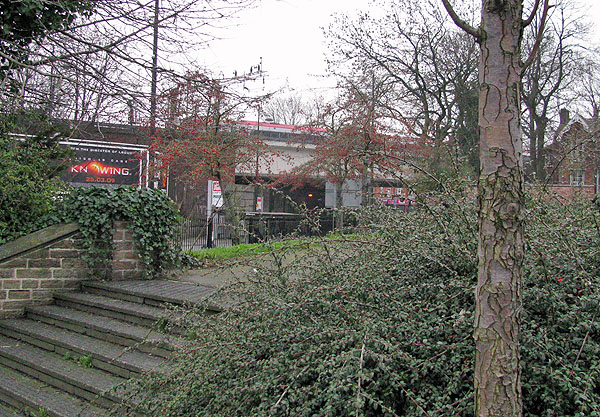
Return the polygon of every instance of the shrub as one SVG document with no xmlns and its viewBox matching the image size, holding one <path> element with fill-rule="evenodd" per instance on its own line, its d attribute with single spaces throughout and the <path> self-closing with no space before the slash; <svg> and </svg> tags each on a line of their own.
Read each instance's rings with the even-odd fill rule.
<svg viewBox="0 0 600 417">
<path fill-rule="evenodd" d="M 70 156 L 70 151 L 59 146 L 58 141 L 61 136 L 60 127 L 53 125 L 41 116 L 29 113 L 5 115 L 0 117 L 0 183 L 0 244 L 36 230 L 43 226 L 41 218 L 54 209 L 57 196 L 66 190 L 66 186 L 59 176 L 62 170 L 64 160 Z M 21 141 L 8 134 L 18 132 L 28 123 L 36 123 L 37 136 L 23 136 Z"/>
<path fill-rule="evenodd" d="M 472 337 L 476 267 L 476 221 L 474 203 L 466 199 L 459 204 L 430 206 L 406 215 L 379 209 L 362 213 L 370 222 L 370 233 L 344 241 L 323 240 L 320 245 L 312 245 L 303 260 L 290 266 L 262 270 L 248 282 L 226 289 L 219 296 L 224 300 L 239 300 L 223 313 L 207 318 L 201 310 L 187 311 L 188 341 L 179 351 L 170 374 L 151 375 L 139 382 L 133 395 L 143 397 L 141 409 L 136 411 L 149 416 L 472 416 L 474 344 Z M 600 339 L 598 319 L 598 249 L 600 242 L 598 209 L 587 201 L 564 205 L 538 198 L 528 201 L 528 242 L 523 295 L 522 337 L 523 387 L 526 416 L 600 416 Z"/>
</svg>

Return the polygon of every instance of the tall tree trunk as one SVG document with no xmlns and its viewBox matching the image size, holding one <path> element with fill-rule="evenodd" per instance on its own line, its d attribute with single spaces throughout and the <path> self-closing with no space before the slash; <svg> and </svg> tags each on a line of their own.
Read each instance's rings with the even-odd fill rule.
<svg viewBox="0 0 600 417">
<path fill-rule="evenodd" d="M 475 329 L 474 335 L 476 347 L 475 380 L 476 416 L 481 417 L 492 416 L 513 417 L 522 415 L 521 379 L 519 344 L 521 302 L 521 274 L 524 250 L 523 235 L 523 199 L 522 144 L 520 120 L 521 41 L 523 28 L 521 0 L 483 0 L 482 18 L 479 107 L 480 147 L 481 174 L 478 187 L 479 197 L 478 283 L 476 293 Z"/>
<path fill-rule="evenodd" d="M 480 160 L 481 170 L 478 187 L 479 213 L 478 264 L 474 337 L 476 350 L 474 382 L 476 417 L 522 417 L 521 377 L 519 344 L 520 330 L 522 264 L 524 255 L 523 227 L 524 221 L 523 209 L 524 201 L 523 188 L 522 145 L 520 118 L 520 86 L 524 69 L 533 62 L 541 41 L 549 7 L 549 0 L 537 0 L 529 17 L 523 21 L 523 0 L 482 0 L 482 18 L 480 27 L 476 30 L 458 16 L 448 0 L 441 0 L 452 20 L 465 31 L 476 38 L 480 45 L 479 96 Z M 536 40 L 529 57 L 525 62 L 521 62 L 521 44 L 524 29 L 531 24 L 540 9 L 542 13 Z"/>
<path fill-rule="evenodd" d="M 372 175 L 373 167 L 373 163 L 368 161 L 368 159 L 363 160 L 364 167 L 361 173 L 361 196 L 362 194 L 361 206 L 364 207 L 371 206 L 374 200 L 373 197 L 373 173 Z"/>
<path fill-rule="evenodd" d="M 157 93 L 158 71 L 158 52 L 159 30 L 160 0 L 155 0 L 154 9 L 153 34 L 152 66 L 151 73 L 152 78 L 151 83 L 150 111 L 151 133 L 153 136 L 156 128 L 157 110 Z"/>
</svg>

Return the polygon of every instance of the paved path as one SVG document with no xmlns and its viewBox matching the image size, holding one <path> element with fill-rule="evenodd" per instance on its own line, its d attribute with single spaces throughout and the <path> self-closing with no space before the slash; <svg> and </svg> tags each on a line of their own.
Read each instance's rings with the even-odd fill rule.
<svg viewBox="0 0 600 417">
<path fill-rule="evenodd" d="M 237 258 L 230 260 L 223 260 L 220 266 L 208 267 L 188 270 L 175 275 L 174 279 L 179 281 L 190 282 L 206 287 L 215 289 L 240 282 L 245 282 L 252 278 L 260 269 L 269 269 L 273 270 L 277 268 L 275 258 L 267 253 L 259 256 L 253 256 L 242 258 Z M 306 258 L 307 254 L 306 251 L 296 250 L 282 257 L 279 261 L 282 268 L 294 267 L 300 258 L 303 258 L 303 262 L 307 262 Z"/>
<path fill-rule="evenodd" d="M 246 281 L 255 273 L 255 267 L 250 265 L 241 265 L 237 263 L 232 263 L 229 265 L 201 268 L 188 270 L 177 274 L 174 278 L 179 281 L 194 283 L 206 288 L 217 289 L 224 286 Z"/>
</svg>

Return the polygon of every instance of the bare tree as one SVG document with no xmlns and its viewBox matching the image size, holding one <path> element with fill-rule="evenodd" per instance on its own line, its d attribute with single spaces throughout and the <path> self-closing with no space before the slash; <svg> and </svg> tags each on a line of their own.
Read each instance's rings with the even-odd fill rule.
<svg viewBox="0 0 600 417">
<path fill-rule="evenodd" d="M 322 175 L 336 188 L 336 206 L 339 210 L 343 205 L 343 187 L 351 180 L 360 182 L 361 186 L 360 194 L 363 207 L 373 202 L 373 180 L 392 171 L 398 172 L 398 158 L 393 158 L 398 148 L 396 141 L 397 137 L 394 133 L 394 110 L 391 104 L 394 97 L 394 89 L 396 85 L 391 77 L 385 72 L 367 68 L 362 70 L 357 69 L 355 73 L 340 81 L 338 87 L 338 96 L 329 102 L 316 102 L 313 108 L 317 110 L 309 124 L 320 129 L 326 134 L 316 142 L 309 161 L 296 169 L 286 180 L 291 182 Z M 337 225 L 343 226 L 343 212 L 338 211 Z"/>
<path fill-rule="evenodd" d="M 524 219 L 523 207 L 524 203 L 522 161 L 521 115 L 519 90 L 523 72 L 534 60 L 542 38 L 549 7 L 548 0 L 536 0 L 527 18 L 523 18 L 524 12 L 522 0 L 482 0 L 481 25 L 476 28 L 464 21 L 456 12 L 448 0 L 441 0 L 456 25 L 475 38 L 480 45 L 479 96 L 480 155 L 481 169 L 478 186 L 479 210 L 478 271 L 474 335 L 476 352 L 474 385 L 476 417 L 497 416 L 509 417 L 522 415 L 521 375 L 519 341 L 520 327 L 522 272 L 524 249 L 523 231 Z M 535 41 L 525 62 L 521 61 L 523 32 L 542 11 Z"/>
<path fill-rule="evenodd" d="M 590 53 L 584 46 L 585 39 L 589 33 L 589 28 L 577 14 L 575 0 L 559 0 L 549 12 L 547 29 L 531 66 L 526 69 L 523 75 L 521 94 L 524 106 L 524 133 L 528 141 L 530 163 L 526 168 L 526 174 L 533 175 L 540 181 L 544 181 L 546 177 L 545 167 L 546 161 L 544 149 L 546 145 L 546 136 L 552 124 L 552 119 L 558 114 L 561 107 L 567 107 L 579 99 L 575 86 L 584 74 L 585 64 Z M 542 23 L 538 15 L 525 33 L 524 44 L 527 49 L 531 48 L 535 41 L 535 36 Z"/>
<path fill-rule="evenodd" d="M 305 102 L 300 95 L 274 95 L 261 106 L 261 118 L 266 121 L 271 121 L 277 123 L 297 126 L 307 124 L 311 117 L 312 110 L 309 103 Z"/>
<path fill-rule="evenodd" d="M 588 61 L 583 69 L 583 75 L 579 80 L 579 89 L 581 93 L 581 99 L 579 105 L 580 111 L 591 119 L 597 122 L 600 117 L 600 61 Z"/>
<path fill-rule="evenodd" d="M 267 166 L 271 158 L 272 152 L 262 141 L 258 135 L 253 135 L 239 128 L 236 124 L 248 108 L 255 107 L 261 98 L 252 98 L 237 94 L 235 88 L 203 73 L 190 73 L 183 82 L 177 78 L 173 81 L 171 89 L 160 98 L 158 105 L 164 118 L 160 124 L 162 128 L 157 130 L 152 149 L 158 151 L 156 158 L 159 170 L 169 170 L 178 182 L 186 182 L 194 185 L 203 184 L 208 178 L 219 181 L 222 191 L 224 212 L 236 231 L 232 236 L 233 244 L 239 244 L 239 232 L 242 226 L 240 209 L 236 191 L 236 175 L 252 173 L 256 165 Z"/>
<path fill-rule="evenodd" d="M 438 3 L 409 0 L 408 1 L 390 1 L 383 17 L 373 17 L 366 12 L 354 20 L 344 16 L 338 16 L 335 24 L 330 27 L 329 35 L 332 54 L 331 66 L 338 74 L 345 63 L 357 63 L 386 72 L 396 82 L 394 110 L 397 120 L 422 139 L 423 144 L 430 144 L 434 150 L 430 168 L 435 171 L 440 167 L 442 154 L 448 152 L 454 156 L 458 154 L 474 162 L 473 154 L 477 151 L 477 131 L 471 128 L 477 103 L 473 98 L 476 94 L 478 49 L 474 40 L 448 24 Z M 473 162 L 473 169 L 477 169 L 477 164 Z"/>
<path fill-rule="evenodd" d="M 396 120 L 397 112 L 392 105 L 395 95 L 397 86 L 394 79 L 386 72 L 366 67 L 365 69 L 358 68 L 354 76 L 347 77 L 342 81 L 341 86 L 344 92 L 344 106 L 351 119 L 354 135 L 358 137 L 354 141 L 355 145 L 354 156 L 357 160 L 356 167 L 360 173 L 362 202 L 363 206 L 371 205 L 373 198 L 373 179 L 376 170 L 381 171 L 385 162 L 389 161 L 385 154 L 392 149 L 386 149 L 386 134 L 390 134 L 390 120 Z"/>
<path fill-rule="evenodd" d="M 165 74 L 183 74 L 195 60 L 194 54 L 217 36 L 218 30 L 237 11 L 250 5 L 254 0 L 163 0 L 159 2 L 155 0 L 108 0 L 93 3 L 92 14 L 80 16 L 69 25 L 52 28 L 44 37 L 27 44 L 14 43 L 9 46 L 18 52 L 10 55 L 3 54 L 3 83 L 0 93 L 4 106 L 13 105 L 24 106 L 37 104 L 38 93 L 44 93 L 47 101 L 56 101 L 45 106 L 62 114 L 70 114 L 71 118 L 82 118 L 82 109 L 93 116 L 112 120 L 120 113 L 124 119 L 132 106 L 147 114 L 150 103 L 152 73 L 157 74 L 160 83 Z M 45 85 L 49 90 L 41 92 L 38 88 Z M 156 44 L 153 37 L 156 28 L 158 36 Z M 156 45 L 157 59 L 155 63 L 153 51 Z M 110 107 L 111 113 L 105 116 L 104 111 Z"/>
<path fill-rule="evenodd" d="M 124 110 L 122 106 L 126 87 L 130 87 L 134 92 L 136 88 L 128 77 L 128 71 L 106 51 L 100 51 L 94 54 L 78 56 L 66 61 L 59 61 L 48 67 L 49 75 L 44 74 L 32 69 L 24 69 L 19 72 L 23 77 L 19 103 L 26 106 L 28 102 L 41 109 L 50 117 L 62 119 L 70 119 L 76 122 L 87 121 L 95 122 L 100 118 L 112 120 L 122 120 Z M 74 50 L 79 46 L 73 45 Z"/>
<path fill-rule="evenodd" d="M 323 136 L 316 141 L 309 160 L 281 177 L 279 181 L 285 184 L 289 184 L 293 187 L 306 182 L 310 182 L 315 177 L 322 176 L 335 187 L 336 195 L 336 219 L 335 224 L 337 228 L 342 228 L 344 224 L 343 197 L 343 188 L 347 181 L 359 178 L 359 172 L 356 161 L 356 133 L 352 125 L 352 119 L 344 106 L 339 104 L 344 102 L 343 97 L 338 97 L 330 103 L 319 102 L 316 106 L 319 111 L 313 115 L 310 124 L 314 127 L 322 130 Z"/>
</svg>

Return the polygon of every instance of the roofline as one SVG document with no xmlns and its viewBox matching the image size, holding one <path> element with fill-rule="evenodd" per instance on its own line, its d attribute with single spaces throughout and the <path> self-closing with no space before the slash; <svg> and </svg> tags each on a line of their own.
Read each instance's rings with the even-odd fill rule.
<svg viewBox="0 0 600 417">
<path fill-rule="evenodd" d="M 269 122 L 263 122 L 242 120 L 235 123 L 242 124 L 251 126 L 264 127 L 277 128 L 298 131 L 313 133 L 325 133 L 328 131 L 323 128 L 319 128 L 308 126 L 293 125 L 281 124 Z"/>
</svg>

